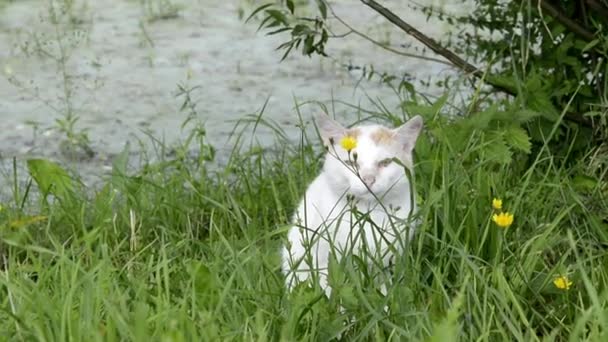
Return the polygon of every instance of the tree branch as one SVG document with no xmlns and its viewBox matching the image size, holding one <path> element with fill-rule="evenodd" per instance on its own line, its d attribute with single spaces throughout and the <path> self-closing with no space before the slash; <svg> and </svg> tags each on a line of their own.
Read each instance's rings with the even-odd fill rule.
<svg viewBox="0 0 608 342">
<path fill-rule="evenodd" d="M 484 74 L 483 72 L 451 51 L 443 47 L 435 41 L 404 21 L 388 9 L 379 4 L 373 0 L 360 0 L 365 4 L 377 12 L 398 27 L 421 42 L 433 51 L 447 59 L 454 65 L 460 69 L 478 78 L 483 78 Z M 516 91 L 506 86 L 490 80 L 486 79 L 486 82 L 495 88 L 511 95 L 516 95 Z"/>
<path fill-rule="evenodd" d="M 607 18 L 608 18 L 608 8 L 601 3 L 600 3 L 595 0 L 585 0 L 585 4 L 586 2 L 589 6 L 590 7 L 599 14 Z"/>
<path fill-rule="evenodd" d="M 485 77 L 483 72 L 451 51 L 443 47 L 433 39 L 427 36 L 412 26 L 405 22 L 391 11 L 373 0 L 361 0 L 361 2 L 368 6 L 384 17 L 392 23 L 421 42 L 436 53 L 442 56 L 454 64 L 453 65 L 479 79 L 483 80 L 497 90 L 513 96 L 517 96 L 517 90 L 507 85 L 501 83 L 491 77 Z M 577 113 L 568 112 L 565 116 L 566 119 L 589 127 L 593 127 L 592 122 L 587 118 Z M 545 2 L 542 0 L 534 0 L 538 1 Z"/>
<path fill-rule="evenodd" d="M 549 1 L 545 0 L 533 0 L 537 7 L 540 5 L 539 11 L 542 15 L 540 8 L 558 21 L 567 28 L 574 33 L 578 35 L 587 41 L 592 41 L 594 38 L 594 34 L 590 31 L 583 27 L 575 21 L 570 18 L 556 5 L 552 5 Z"/>
<path fill-rule="evenodd" d="M 377 46 L 395 54 L 400 55 L 406 57 L 416 58 L 452 66 L 452 64 L 441 59 L 419 55 L 412 54 L 395 49 L 386 44 L 383 44 L 375 40 L 369 36 L 357 30 L 351 26 L 339 16 L 335 12 L 333 6 L 328 5 L 329 8 L 334 18 L 347 28 L 353 33 Z"/>
</svg>

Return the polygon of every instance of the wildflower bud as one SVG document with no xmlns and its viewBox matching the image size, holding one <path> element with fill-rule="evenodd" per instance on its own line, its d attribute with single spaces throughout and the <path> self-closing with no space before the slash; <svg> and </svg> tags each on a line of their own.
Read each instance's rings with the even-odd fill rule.
<svg viewBox="0 0 608 342">
<path fill-rule="evenodd" d="M 330 144 L 333 145 L 334 145 L 334 139 L 335 138 L 331 137 L 329 139 Z"/>
<path fill-rule="evenodd" d="M 499 210 L 502 209 L 503 202 L 502 199 L 494 198 L 492 201 L 492 206 L 495 210 Z"/>
<path fill-rule="evenodd" d="M 356 151 L 355 153 L 354 151 L 353 156 L 354 161 L 357 161 L 358 155 Z"/>
</svg>

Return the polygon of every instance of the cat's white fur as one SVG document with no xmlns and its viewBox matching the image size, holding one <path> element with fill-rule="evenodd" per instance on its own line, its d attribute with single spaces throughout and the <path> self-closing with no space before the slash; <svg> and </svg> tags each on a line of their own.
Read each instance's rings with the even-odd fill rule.
<svg viewBox="0 0 608 342">
<path fill-rule="evenodd" d="M 282 251 L 282 268 L 285 275 L 287 288 L 291 290 L 297 283 L 314 278 L 329 296 L 331 292 L 327 279 L 330 254 L 340 259 L 346 253 L 379 257 L 387 266 L 395 248 L 399 250 L 405 240 L 411 239 L 415 228 L 409 219 L 416 207 L 403 164 L 413 173 L 413 148 L 423 125 L 422 117 L 416 116 L 395 130 L 376 125 L 359 126 L 349 130 L 325 115 L 318 115 L 315 120 L 325 144 L 328 148 L 322 172 L 310 185 L 293 219 L 294 223 L 288 234 L 288 242 Z M 340 141 L 345 135 L 356 135 L 357 147 L 349 152 L 340 146 Z M 354 205 L 360 213 L 368 213 L 374 224 L 358 221 L 351 212 Z M 402 163 L 388 162 L 388 158 L 395 158 Z"/>
</svg>

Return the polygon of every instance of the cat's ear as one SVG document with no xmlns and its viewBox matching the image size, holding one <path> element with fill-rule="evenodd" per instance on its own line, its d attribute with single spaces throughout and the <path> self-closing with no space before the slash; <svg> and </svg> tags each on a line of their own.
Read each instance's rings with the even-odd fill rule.
<svg viewBox="0 0 608 342">
<path fill-rule="evenodd" d="M 394 129 L 395 134 L 395 138 L 402 144 L 404 150 L 408 153 L 412 152 L 414 148 L 416 141 L 423 126 L 423 120 L 420 115 L 416 115 L 398 128 Z"/>
<path fill-rule="evenodd" d="M 346 134 L 346 128 L 345 128 L 327 115 L 323 114 L 315 114 L 315 121 L 320 133 L 323 140 L 327 142 L 331 141 L 335 141 L 339 139 Z"/>
</svg>

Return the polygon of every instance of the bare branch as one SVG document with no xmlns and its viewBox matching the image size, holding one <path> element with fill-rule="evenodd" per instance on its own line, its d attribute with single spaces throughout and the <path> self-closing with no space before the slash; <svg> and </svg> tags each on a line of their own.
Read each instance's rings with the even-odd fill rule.
<svg viewBox="0 0 608 342">
<path fill-rule="evenodd" d="M 607 7 L 601 3 L 595 0 L 585 0 L 585 1 L 589 6 L 592 9 L 601 15 L 607 18 L 608 18 L 608 7 Z"/>
<path fill-rule="evenodd" d="M 480 79 L 484 79 L 484 73 L 480 70 L 451 51 L 443 47 L 438 43 L 401 19 L 391 11 L 373 0 L 360 0 L 366 5 L 370 7 L 395 25 L 421 42 L 433 51 L 447 59 L 454 65 L 460 69 Z M 516 95 L 516 91 L 502 84 L 500 84 L 489 79 L 485 79 L 486 82 L 496 89 L 512 95 Z"/>
<path fill-rule="evenodd" d="M 562 9 L 546 0 L 534 0 L 534 3 L 538 6 L 541 13 L 540 8 L 554 18 L 571 31 L 586 40 L 590 41 L 594 39 L 594 34 L 573 20 L 563 13 Z"/>
<path fill-rule="evenodd" d="M 361 2 L 368 6 L 407 33 L 411 35 L 435 52 L 453 63 L 453 65 L 479 79 L 481 79 L 490 85 L 495 89 L 513 96 L 517 96 L 517 90 L 507 85 L 502 84 L 489 75 L 485 75 L 482 71 L 471 64 L 467 62 L 451 51 L 443 47 L 433 39 L 425 35 L 412 26 L 405 22 L 391 11 L 373 0 L 361 0 Z M 590 120 L 579 113 L 567 112 L 565 117 L 566 119 L 590 127 L 594 127 Z"/>
<path fill-rule="evenodd" d="M 393 48 L 386 44 L 382 44 L 369 36 L 357 30 L 351 26 L 339 16 L 335 12 L 332 6 L 328 5 L 329 8 L 334 18 L 347 28 L 349 29 L 349 33 L 353 33 L 377 46 L 382 48 L 390 52 L 406 57 L 415 58 L 430 61 L 447 65 L 451 66 L 452 64 L 441 59 L 419 55 L 401 51 Z"/>
</svg>

